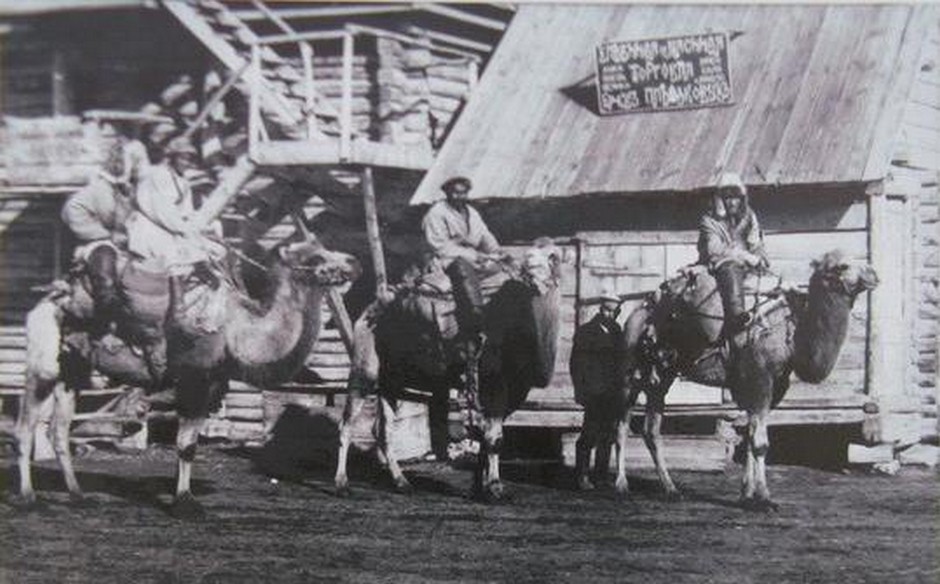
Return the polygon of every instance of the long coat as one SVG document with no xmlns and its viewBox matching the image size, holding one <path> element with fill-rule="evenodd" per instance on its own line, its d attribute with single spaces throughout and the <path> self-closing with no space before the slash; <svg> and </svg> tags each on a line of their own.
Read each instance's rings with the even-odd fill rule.
<svg viewBox="0 0 940 584">
<path fill-rule="evenodd" d="M 575 333 L 569 366 L 575 393 L 576 402 L 583 405 L 597 397 L 613 394 L 619 390 L 619 348 L 621 340 L 621 327 L 614 321 L 602 318 L 599 313 L 593 319 L 579 327 Z"/>
</svg>

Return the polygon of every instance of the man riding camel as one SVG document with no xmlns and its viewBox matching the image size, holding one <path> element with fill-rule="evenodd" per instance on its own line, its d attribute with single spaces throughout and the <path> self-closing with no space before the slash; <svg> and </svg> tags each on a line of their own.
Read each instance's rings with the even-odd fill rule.
<svg viewBox="0 0 940 584">
<path fill-rule="evenodd" d="M 183 278 L 197 267 L 205 266 L 210 256 L 218 251 L 192 222 L 193 212 L 191 189 L 183 173 L 195 166 L 196 150 L 186 138 L 176 138 L 167 145 L 164 163 L 149 169 L 132 195 L 129 189 L 119 188 L 119 183 L 100 176 L 68 200 L 62 214 L 63 219 L 83 244 L 76 252 L 76 258 L 84 262 L 89 278 L 94 305 L 93 320 L 101 325 L 93 336 L 101 339 L 107 333 L 116 333 L 116 322 L 121 311 L 130 312 L 132 342 L 141 348 L 154 380 L 162 380 L 166 371 L 166 342 L 161 323 L 140 321 L 134 309 L 127 305 L 119 290 L 118 260 L 119 252 L 128 251 L 133 264 L 141 267 L 161 289 L 170 280 Z M 106 171 L 116 177 L 123 170 L 117 166 Z"/>
<path fill-rule="evenodd" d="M 467 202 L 472 185 L 468 178 L 459 176 L 448 179 L 440 187 L 447 198 L 432 205 L 424 217 L 422 226 L 426 240 L 434 252 L 451 281 L 457 310 L 458 328 L 468 339 L 481 341 L 483 326 L 483 300 L 479 280 L 480 272 L 500 254 L 499 242 L 490 231 L 478 211 Z"/>
<path fill-rule="evenodd" d="M 749 315 L 745 309 L 743 281 L 747 271 L 765 269 L 769 264 L 765 254 L 761 229 L 754 211 L 749 206 L 746 187 L 738 174 L 729 172 L 721 175 L 718 180 L 717 191 L 712 200 L 710 209 L 702 216 L 699 227 L 698 249 L 701 263 L 707 266 L 711 274 L 715 277 L 722 300 L 725 320 L 723 336 L 731 340 L 749 324 Z"/>
</svg>

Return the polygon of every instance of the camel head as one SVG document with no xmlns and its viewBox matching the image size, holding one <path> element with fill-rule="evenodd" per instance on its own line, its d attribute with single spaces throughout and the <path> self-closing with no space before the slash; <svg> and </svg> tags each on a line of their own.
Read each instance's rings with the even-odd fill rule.
<svg viewBox="0 0 940 584">
<path fill-rule="evenodd" d="M 525 253 L 522 260 L 521 270 L 524 277 L 542 294 L 557 288 L 561 277 L 561 263 L 562 258 L 561 251 L 549 238 L 539 238 L 534 243 Z"/>
<path fill-rule="evenodd" d="M 869 291 L 877 287 L 879 280 L 877 274 L 870 265 L 844 261 L 844 254 L 839 250 L 834 250 L 826 253 L 821 259 L 812 261 L 813 273 L 810 280 L 810 290 L 824 290 L 830 292 L 840 293 L 853 299 L 863 292 Z"/>
<path fill-rule="evenodd" d="M 277 259 L 287 268 L 295 282 L 309 286 L 329 286 L 340 285 L 356 279 L 361 273 L 361 266 L 357 259 L 351 255 L 326 249 L 315 235 L 307 229 L 304 221 L 298 214 L 294 218 L 301 241 L 286 243 L 277 249 Z"/>
</svg>

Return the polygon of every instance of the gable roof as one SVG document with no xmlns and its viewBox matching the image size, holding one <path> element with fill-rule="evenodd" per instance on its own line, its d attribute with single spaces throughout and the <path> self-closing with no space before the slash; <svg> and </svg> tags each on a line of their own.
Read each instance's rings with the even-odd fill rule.
<svg viewBox="0 0 940 584">
<path fill-rule="evenodd" d="M 868 181 L 884 177 L 890 160 L 890 148 L 915 71 L 927 19 L 937 20 L 933 7 L 906 5 L 763 5 L 521 5 L 450 137 L 412 199 L 414 205 L 440 199 L 439 185 L 448 177 L 460 173 L 474 180 L 473 198 L 532 198 L 632 192 L 683 191 L 710 186 L 721 168 L 741 173 L 748 184 L 791 184 Z M 671 37 L 712 31 L 732 33 L 729 53 L 734 104 L 724 107 L 601 117 L 591 110 L 595 92 L 594 47 L 605 41 Z"/>
</svg>

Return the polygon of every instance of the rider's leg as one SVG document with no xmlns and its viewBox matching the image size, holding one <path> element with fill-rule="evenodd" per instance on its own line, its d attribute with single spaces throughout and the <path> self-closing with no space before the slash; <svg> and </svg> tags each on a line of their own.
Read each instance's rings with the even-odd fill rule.
<svg viewBox="0 0 940 584">
<path fill-rule="evenodd" d="M 109 331 L 116 318 L 120 305 L 118 286 L 117 264 L 118 254 L 114 247 L 106 245 L 99 245 L 88 255 L 86 262 L 94 305 L 95 322 L 100 328 L 101 333 Z"/>
<path fill-rule="evenodd" d="M 451 281 L 453 288 L 453 293 L 456 305 L 456 315 L 461 332 L 472 338 L 479 335 L 482 331 L 483 321 L 483 298 L 480 289 L 479 278 L 473 265 L 468 261 L 462 258 L 456 258 L 446 270 L 447 274 Z"/>
<path fill-rule="evenodd" d="M 745 303 L 743 282 L 744 278 L 744 268 L 739 262 L 729 261 L 722 264 L 713 271 L 722 300 L 725 317 L 725 336 L 731 336 L 744 329 L 747 325 L 749 316 L 745 310 Z"/>
</svg>

